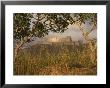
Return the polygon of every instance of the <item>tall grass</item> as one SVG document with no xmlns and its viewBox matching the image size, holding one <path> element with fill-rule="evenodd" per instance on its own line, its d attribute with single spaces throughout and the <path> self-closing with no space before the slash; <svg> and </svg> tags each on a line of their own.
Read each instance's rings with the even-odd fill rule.
<svg viewBox="0 0 110 88">
<path fill-rule="evenodd" d="M 38 44 L 33 46 L 29 48 L 20 50 L 18 56 L 14 62 L 14 75 L 95 75 L 97 74 L 97 70 L 96 53 L 96 48 L 92 53 L 91 51 L 88 44 L 73 45 L 73 44 L 68 45 L 66 44 L 60 44 L 54 43 L 56 44 Z M 94 63 L 92 60 L 92 59 L 96 61 Z"/>
</svg>

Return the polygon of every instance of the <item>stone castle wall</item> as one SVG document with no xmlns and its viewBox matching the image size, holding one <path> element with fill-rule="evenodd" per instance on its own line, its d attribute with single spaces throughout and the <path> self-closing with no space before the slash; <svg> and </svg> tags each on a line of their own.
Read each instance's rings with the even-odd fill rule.
<svg viewBox="0 0 110 88">
<path fill-rule="evenodd" d="M 61 37 L 57 37 L 49 38 L 48 41 L 51 42 L 66 42 L 64 43 L 68 42 L 72 42 L 71 36 L 65 36 L 67 37 L 59 38 Z"/>
</svg>

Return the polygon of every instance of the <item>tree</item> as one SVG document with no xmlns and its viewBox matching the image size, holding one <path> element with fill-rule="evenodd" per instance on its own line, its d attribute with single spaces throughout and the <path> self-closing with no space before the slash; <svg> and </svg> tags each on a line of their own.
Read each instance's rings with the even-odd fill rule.
<svg viewBox="0 0 110 88">
<path fill-rule="evenodd" d="M 97 14 L 93 13 L 33 13 L 35 14 L 31 13 L 14 13 L 14 40 L 19 42 L 17 44 L 16 42 L 15 53 L 15 59 L 17 55 L 19 51 L 19 50 L 25 43 L 30 42 L 32 41 L 32 37 L 37 37 L 41 38 L 48 34 L 50 31 L 58 33 L 61 33 L 68 29 L 68 25 L 72 25 L 76 24 L 79 25 L 79 29 L 82 31 L 83 35 L 87 41 L 87 37 L 92 30 L 94 30 L 94 28 L 91 29 L 90 32 L 89 32 L 85 34 L 85 33 L 81 25 L 86 23 L 84 22 L 88 20 L 91 22 L 89 23 L 93 25 L 93 27 L 96 27 L 97 23 Z"/>
<path fill-rule="evenodd" d="M 15 53 L 15 58 L 17 55 L 19 50 L 23 45 L 24 44 L 28 41 L 28 37 L 31 35 L 30 24 L 32 16 L 31 14 L 25 13 L 15 13 L 14 16 L 14 21 L 13 19 L 14 23 L 13 21 L 14 31 L 14 40 L 18 42 L 19 43 L 16 43 L 15 51 L 14 55 Z"/>
<path fill-rule="evenodd" d="M 90 54 L 90 59 L 93 64 L 96 65 L 96 58 L 92 58 L 94 57 L 94 53 L 96 53 L 97 44 L 96 46 L 97 42 L 96 44 L 96 40 L 93 39 L 92 42 L 89 38 L 89 35 L 92 31 L 97 29 L 97 14 L 95 13 L 81 13 L 79 14 L 75 14 L 77 19 L 76 19 L 75 23 L 79 26 L 79 28 L 81 31 L 84 38 L 88 43 L 88 46 Z M 90 23 L 92 27 L 89 29 L 87 30 L 89 31 L 85 31 L 85 28 L 81 25 L 86 23 L 85 22 L 85 21 L 89 21 L 89 23 Z M 93 43 L 94 41 L 94 45 Z"/>
<path fill-rule="evenodd" d="M 69 13 L 39 13 L 35 14 L 29 13 L 15 13 L 14 16 L 14 39 L 15 41 L 19 41 L 20 42 L 16 43 L 15 52 L 15 58 L 17 55 L 19 50 L 25 43 L 33 41 L 30 39 L 33 37 L 40 37 L 40 38 L 45 36 L 46 34 L 47 36 L 50 31 L 59 33 L 63 32 L 68 29 L 68 27 L 67 29 L 68 25 L 73 23 L 72 17 L 71 17 Z M 31 27 L 32 25 L 32 29 Z"/>
<path fill-rule="evenodd" d="M 88 37 L 91 32 L 96 29 L 97 29 L 97 14 L 95 13 L 78 13 L 74 14 L 75 16 L 73 17 L 76 17 L 75 23 L 78 25 L 80 30 L 81 30 L 82 34 L 87 42 L 88 41 L 89 41 Z M 85 31 L 85 28 L 82 27 L 82 24 L 85 24 L 85 21 L 89 21 L 89 23 L 92 27 L 89 29 L 87 30 L 89 31 Z"/>
</svg>

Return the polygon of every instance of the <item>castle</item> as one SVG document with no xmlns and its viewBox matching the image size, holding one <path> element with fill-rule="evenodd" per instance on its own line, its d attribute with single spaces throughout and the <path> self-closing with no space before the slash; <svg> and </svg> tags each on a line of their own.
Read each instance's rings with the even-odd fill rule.
<svg viewBox="0 0 110 88">
<path fill-rule="evenodd" d="M 60 42 L 67 43 L 68 41 L 68 43 L 72 42 L 71 36 L 68 36 L 64 37 L 53 37 L 48 39 L 48 42 Z"/>
</svg>

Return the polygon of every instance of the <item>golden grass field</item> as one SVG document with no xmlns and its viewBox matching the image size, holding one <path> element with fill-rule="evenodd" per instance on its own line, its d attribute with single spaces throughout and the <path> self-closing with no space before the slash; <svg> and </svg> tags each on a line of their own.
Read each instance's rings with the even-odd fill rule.
<svg viewBox="0 0 110 88">
<path fill-rule="evenodd" d="M 89 46 L 88 44 L 84 45 L 85 44 L 74 45 L 70 44 L 70 45 L 63 44 L 59 44 L 55 43 L 56 44 L 39 44 L 33 45 L 33 46 L 26 49 L 24 49 L 20 50 L 17 57 L 14 61 L 14 75 L 97 75 L 97 62 L 96 57 L 97 59 L 97 53 L 95 48 L 95 51 L 91 51 Z M 94 60 L 94 64 L 92 60 L 92 58 Z"/>
</svg>

